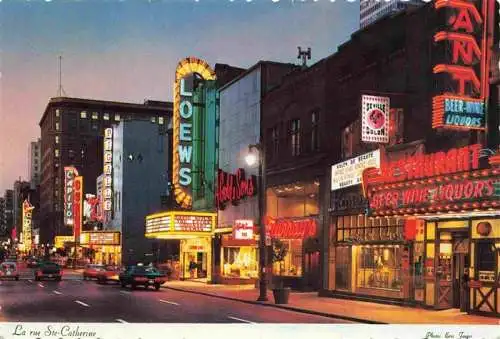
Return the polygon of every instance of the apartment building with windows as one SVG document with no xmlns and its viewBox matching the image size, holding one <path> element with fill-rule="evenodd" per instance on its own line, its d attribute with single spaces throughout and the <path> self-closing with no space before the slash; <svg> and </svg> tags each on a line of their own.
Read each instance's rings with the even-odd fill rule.
<svg viewBox="0 0 500 339">
<path fill-rule="evenodd" d="M 386 16 L 402 11 L 410 7 L 414 7 L 425 3 L 424 1 L 420 0 L 360 0 L 360 28 L 363 28 Z"/>
<path fill-rule="evenodd" d="M 39 124 L 41 129 L 41 168 L 40 201 L 41 223 L 40 238 L 43 243 L 53 243 L 55 235 L 72 235 L 72 228 L 63 225 L 64 181 L 64 166 L 74 166 L 84 178 L 84 193 L 96 194 L 96 179 L 103 171 L 103 152 L 104 130 L 124 120 L 145 120 L 157 125 L 159 129 L 164 128 L 171 116 L 172 104 L 168 102 L 146 100 L 143 104 L 130 103 L 63 97 L 51 98 L 46 107 Z"/>
</svg>

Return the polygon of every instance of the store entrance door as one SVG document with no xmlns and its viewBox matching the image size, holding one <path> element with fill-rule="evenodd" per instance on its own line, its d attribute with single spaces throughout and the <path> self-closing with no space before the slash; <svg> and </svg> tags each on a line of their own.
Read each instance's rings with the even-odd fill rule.
<svg viewBox="0 0 500 339">
<path fill-rule="evenodd" d="M 455 233 L 453 236 L 453 308 L 459 308 L 465 311 L 468 304 L 468 271 L 470 263 L 468 249 L 469 251 L 469 243 L 466 233 Z"/>
<path fill-rule="evenodd" d="M 187 252 L 183 255 L 185 271 L 184 278 L 187 280 L 196 280 L 200 279 L 202 280 L 207 278 L 207 266 L 208 268 L 207 253 L 205 252 Z"/>
</svg>

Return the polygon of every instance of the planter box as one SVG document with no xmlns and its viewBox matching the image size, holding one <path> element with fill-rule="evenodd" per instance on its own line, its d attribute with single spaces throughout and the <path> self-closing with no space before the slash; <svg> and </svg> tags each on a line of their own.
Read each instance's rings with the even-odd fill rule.
<svg viewBox="0 0 500 339">
<path fill-rule="evenodd" d="M 291 288 L 276 288 L 274 289 L 273 290 L 273 294 L 275 302 L 275 304 L 288 304 L 289 297 Z"/>
</svg>

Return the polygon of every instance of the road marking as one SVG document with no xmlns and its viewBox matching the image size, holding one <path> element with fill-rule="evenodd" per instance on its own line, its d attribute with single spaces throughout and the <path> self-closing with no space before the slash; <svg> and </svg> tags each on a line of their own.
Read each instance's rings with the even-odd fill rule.
<svg viewBox="0 0 500 339">
<path fill-rule="evenodd" d="M 54 290 L 53 293 L 60 295 L 62 294 L 62 293 L 56 290 Z"/>
<path fill-rule="evenodd" d="M 235 320 L 246 323 L 252 324 L 256 324 L 257 323 L 253 322 L 239 318 L 230 316 L 227 317 L 230 319 Z"/>
<path fill-rule="evenodd" d="M 179 304 L 175 302 L 168 301 L 161 299 L 159 299 L 160 302 L 169 304 L 179 306 Z"/>
<path fill-rule="evenodd" d="M 45 287 L 43 284 L 39 283 L 38 286 L 43 288 L 44 287 Z"/>
<path fill-rule="evenodd" d="M 115 320 L 121 323 L 129 323 L 121 319 L 117 319 Z"/>
<path fill-rule="evenodd" d="M 90 307 L 91 306 L 81 301 L 77 300 L 75 300 L 75 302 L 81 305 L 86 307 Z"/>
<path fill-rule="evenodd" d="M 33 281 L 32 280 L 28 280 L 29 283 L 33 283 Z"/>
<path fill-rule="evenodd" d="M 125 294 L 131 294 L 131 292 L 127 291 L 120 291 L 120 293 Z"/>
</svg>

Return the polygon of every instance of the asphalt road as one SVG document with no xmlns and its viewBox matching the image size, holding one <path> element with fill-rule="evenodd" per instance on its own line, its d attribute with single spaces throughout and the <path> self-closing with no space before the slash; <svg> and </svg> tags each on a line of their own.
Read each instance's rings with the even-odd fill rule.
<svg viewBox="0 0 500 339">
<path fill-rule="evenodd" d="M 274 308 L 183 292 L 163 288 L 159 291 L 139 289 L 135 290 L 124 289 L 117 285 L 100 285 L 92 281 L 83 281 L 75 276 L 65 275 L 62 282 L 48 281 L 37 282 L 29 278 L 31 274 L 23 274 L 20 281 L 0 281 L 0 322 L 58 322 L 153 323 L 347 323 L 346 321 Z"/>
</svg>

